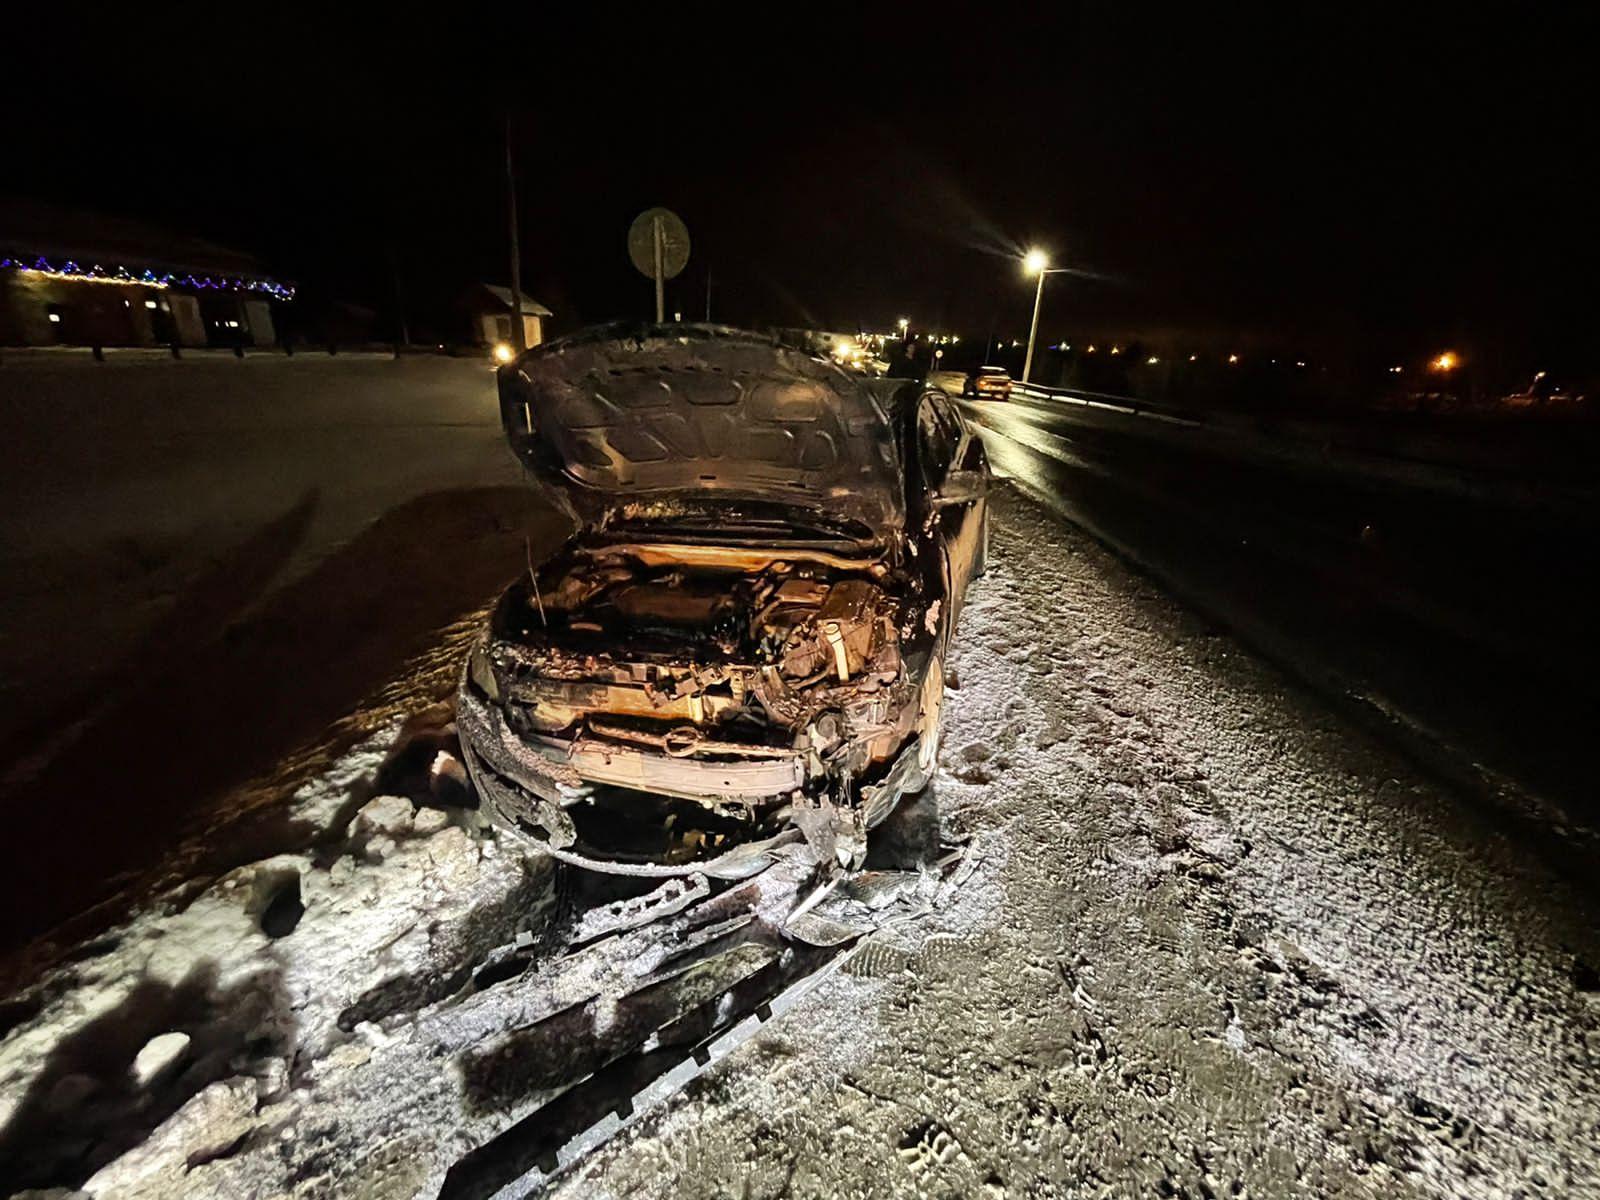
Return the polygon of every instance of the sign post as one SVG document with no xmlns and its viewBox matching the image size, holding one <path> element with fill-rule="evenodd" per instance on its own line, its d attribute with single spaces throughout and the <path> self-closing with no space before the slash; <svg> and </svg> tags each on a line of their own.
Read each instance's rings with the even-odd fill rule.
<svg viewBox="0 0 1600 1200">
<path fill-rule="evenodd" d="M 656 322 L 661 324 L 665 320 L 664 283 L 682 272 L 689 258 L 690 242 L 687 228 L 679 217 L 669 210 L 660 207 L 647 210 L 634 220 L 627 235 L 630 260 L 640 272 L 654 281 Z"/>
<path fill-rule="evenodd" d="M 653 242 L 653 260 L 655 293 L 656 322 L 660 323 L 664 321 L 664 263 L 662 221 L 659 215 L 652 218 Z"/>
</svg>

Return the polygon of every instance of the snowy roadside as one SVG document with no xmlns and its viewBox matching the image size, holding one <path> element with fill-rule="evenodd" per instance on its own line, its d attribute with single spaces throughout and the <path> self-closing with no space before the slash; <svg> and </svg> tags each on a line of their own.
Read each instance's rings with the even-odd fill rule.
<svg viewBox="0 0 1600 1200">
<path fill-rule="evenodd" d="M 998 498 L 989 571 L 962 616 L 936 801 L 946 819 L 1004 837 L 994 911 L 899 961 L 880 961 L 872 990 L 842 978 L 744 1048 L 658 1117 L 614 1142 L 564 1182 L 562 1196 L 889 1195 L 1492 1196 L 1594 1194 L 1600 1187 L 1600 948 L 1591 903 L 1456 801 L 1145 584 L 1099 547 L 1012 493 Z"/>
<path fill-rule="evenodd" d="M 577 1088 L 640 1046 L 687 1060 L 697 1039 L 760 1000 L 768 977 L 787 982 L 828 961 L 836 923 L 895 924 L 879 953 L 904 954 L 912 922 L 947 907 L 970 907 L 972 869 L 959 870 L 963 902 L 952 906 L 956 883 L 938 870 L 878 871 L 823 891 L 806 919 L 794 918 L 801 897 L 816 892 L 815 863 L 803 847 L 788 847 L 763 874 L 655 922 L 628 923 L 628 901 L 568 911 L 551 860 L 503 846 L 462 807 L 458 762 L 438 753 L 424 781 L 393 773 L 390 745 L 449 743 L 447 730 L 396 741 L 389 728 L 296 795 L 294 816 L 332 835 L 303 853 L 282 854 L 238 868 L 202 888 L 182 888 L 75 954 L 7 1005 L 0 1066 L 0 1183 L 103 1197 L 286 1195 L 436 1196 L 468 1153 L 488 1147 L 488 1178 L 503 1170 L 495 1138 L 565 1096 L 610 1112 L 650 1075 L 624 1090 L 604 1086 L 592 1102 Z M 744 928 L 779 928 L 789 919 L 822 940 L 785 947 L 757 937 L 722 946 Z M 373 779 L 406 779 L 406 794 L 362 799 Z"/>
<path fill-rule="evenodd" d="M 0 1008 L 0 1196 L 29 1186 L 97 1197 L 288 1195 L 434 1196 L 474 1150 L 492 1176 L 520 1151 L 495 1140 L 563 1099 L 578 1098 L 564 1113 L 609 1112 L 658 1072 L 654 1059 L 689 1056 L 697 1041 L 829 961 L 852 929 L 895 923 L 880 952 L 902 954 L 911 924 L 955 899 L 950 869 L 965 881 L 977 871 L 941 849 L 938 830 L 893 821 L 884 834 L 916 840 L 901 853 L 912 869 L 880 869 L 823 892 L 804 920 L 795 917 L 801 898 L 816 891 L 815 863 L 802 846 L 789 847 L 758 877 L 635 925 L 627 901 L 581 903 L 548 860 L 497 840 L 470 808 L 449 725 L 402 722 L 380 695 L 373 710 L 396 717 L 295 792 L 284 823 L 306 831 L 298 848 L 209 877 L 168 872 L 168 887 L 128 920 L 68 952 Z M 582 1094 L 614 1062 L 630 1088 L 606 1079 Z M 416 663 L 399 692 L 418 698 Z"/>
<path fill-rule="evenodd" d="M 328 1107 L 328 1099 L 346 1100 L 342 1079 L 384 1053 L 389 1040 L 377 1023 L 454 993 L 487 950 L 509 940 L 549 902 L 549 866 L 503 851 L 477 828 L 475 814 L 462 808 L 416 806 L 404 796 L 377 796 L 351 817 L 348 805 L 380 768 L 397 733 L 394 725 L 373 736 L 295 794 L 291 818 L 336 835 L 332 842 L 238 867 L 192 897 L 182 887 L 75 954 L 7 1004 L 0 1065 L 0 1178 L 5 1185 L 76 1185 L 94 1196 L 244 1195 L 232 1160 L 246 1146 L 275 1160 L 275 1187 L 285 1192 L 315 1182 L 318 1155 L 379 1154 L 390 1137 L 362 1120 L 395 1115 L 374 1093 L 369 1113 Z M 362 1089 L 404 1088 L 404 1102 L 428 1135 L 455 1114 L 434 1110 L 445 1082 L 430 1071 L 405 1080 L 376 1069 L 362 1079 Z"/>
<path fill-rule="evenodd" d="M 939 781 L 886 830 L 921 857 L 958 842 L 967 853 L 954 877 L 912 879 L 918 919 L 885 927 L 839 970 L 660 1109 L 644 1112 L 555 1184 L 560 1195 L 1568 1195 L 1600 1187 L 1599 950 L 1589 903 L 1393 757 L 1350 730 L 1040 509 L 1008 492 L 997 497 L 989 575 L 973 587 L 953 658 Z M 489 952 L 545 924 L 556 897 L 546 863 L 506 851 L 443 786 L 366 799 L 396 730 L 378 733 L 295 794 L 294 817 L 331 834 L 313 848 L 237 868 L 203 889 L 186 887 L 89 945 L 5 1005 L 0 1023 L 0 1193 L 27 1186 L 77 1187 L 94 1197 L 293 1195 L 436 1196 L 452 1164 L 522 1121 L 551 1091 L 558 1066 L 587 1070 L 581 1048 L 632 1018 L 603 996 L 620 987 L 630 999 L 682 983 L 647 930 L 573 944 L 560 972 L 506 970 Z M 768 908 L 791 905 L 805 876 L 776 870 L 754 882 Z"/>
</svg>

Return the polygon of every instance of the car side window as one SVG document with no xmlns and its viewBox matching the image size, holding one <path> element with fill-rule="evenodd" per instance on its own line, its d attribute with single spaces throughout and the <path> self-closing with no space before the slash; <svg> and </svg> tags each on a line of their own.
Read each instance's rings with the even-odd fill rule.
<svg viewBox="0 0 1600 1200">
<path fill-rule="evenodd" d="M 924 396 L 919 407 L 917 427 L 918 451 L 924 485 L 930 488 L 938 486 L 949 470 L 960 439 L 960 431 L 954 414 L 945 410 L 936 397 Z"/>
</svg>

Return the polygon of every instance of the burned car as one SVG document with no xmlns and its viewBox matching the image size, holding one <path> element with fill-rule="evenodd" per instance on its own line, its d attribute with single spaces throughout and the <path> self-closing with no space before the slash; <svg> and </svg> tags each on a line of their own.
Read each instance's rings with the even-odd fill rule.
<svg viewBox="0 0 1600 1200">
<path fill-rule="evenodd" d="M 945 395 L 920 383 L 869 378 L 774 338 L 706 324 L 602 327 L 540 346 L 499 370 L 500 407 L 508 440 L 534 480 L 569 514 L 577 530 L 561 549 L 505 592 L 463 671 L 458 720 L 465 758 L 487 817 L 575 864 L 634 875 L 738 877 L 756 870 L 771 847 L 804 838 L 824 861 L 860 865 L 868 830 L 933 774 L 947 654 L 969 578 L 981 571 L 986 546 L 988 469 L 982 448 Z"/>
</svg>

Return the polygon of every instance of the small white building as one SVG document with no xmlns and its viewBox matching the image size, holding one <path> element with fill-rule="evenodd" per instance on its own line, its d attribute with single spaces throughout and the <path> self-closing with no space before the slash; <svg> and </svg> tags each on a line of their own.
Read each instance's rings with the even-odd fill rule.
<svg viewBox="0 0 1600 1200">
<path fill-rule="evenodd" d="M 480 283 L 474 292 L 472 306 L 473 310 L 474 332 L 480 344 L 487 347 L 499 342 L 512 343 L 512 295 L 509 287 Z M 551 310 L 524 294 L 521 298 L 521 312 L 526 346 L 531 347 L 544 341 L 543 320 L 552 316 Z"/>
</svg>

